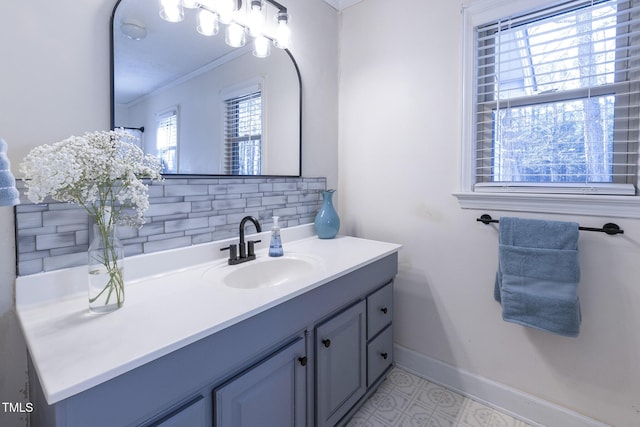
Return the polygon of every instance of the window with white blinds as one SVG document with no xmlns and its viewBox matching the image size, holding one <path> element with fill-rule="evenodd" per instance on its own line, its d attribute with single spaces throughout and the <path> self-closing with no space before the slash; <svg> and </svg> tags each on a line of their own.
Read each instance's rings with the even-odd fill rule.
<svg viewBox="0 0 640 427">
<path fill-rule="evenodd" d="M 491 192 L 509 185 L 513 191 L 552 193 L 584 192 L 585 185 L 592 194 L 636 195 L 640 109 L 640 1 L 572 1 L 519 16 L 509 17 L 475 27 L 475 105 L 473 127 L 475 154 L 475 191 Z"/>
<path fill-rule="evenodd" d="M 162 165 L 162 173 L 178 173 L 177 156 L 177 141 L 178 129 L 177 110 L 171 110 L 157 115 L 156 149 Z"/>
<path fill-rule="evenodd" d="M 262 100 L 262 91 L 256 91 L 241 96 L 237 96 L 224 101 L 226 106 L 225 113 L 225 173 L 233 175 L 260 175 L 262 164 L 261 156 L 262 144 L 262 125 L 263 121 Z"/>
</svg>

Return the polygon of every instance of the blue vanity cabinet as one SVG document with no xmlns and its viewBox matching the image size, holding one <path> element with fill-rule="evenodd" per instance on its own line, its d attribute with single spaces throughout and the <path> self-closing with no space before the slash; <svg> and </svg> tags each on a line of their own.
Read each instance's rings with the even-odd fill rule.
<svg viewBox="0 0 640 427">
<path fill-rule="evenodd" d="M 316 328 L 316 338 L 317 406 L 317 427 L 333 426 L 363 397 L 366 391 L 366 303 L 364 299 L 323 323 Z"/>
<path fill-rule="evenodd" d="M 203 427 L 207 426 L 207 413 L 206 415 L 207 408 L 204 397 L 200 395 L 194 399 L 167 416 L 149 425 L 149 427 L 181 427 L 185 426 L 194 427 Z"/>
<path fill-rule="evenodd" d="M 259 426 L 302 427 L 306 425 L 307 410 L 306 391 L 307 360 L 304 337 L 298 337 L 295 341 L 264 361 L 215 389 L 213 391 L 215 427 L 252 427 Z"/>
<path fill-rule="evenodd" d="M 380 287 L 374 288 L 355 303 L 318 324 L 315 333 L 316 375 L 316 419 L 314 425 L 320 427 L 344 426 L 352 415 L 369 395 L 374 393 L 393 363 L 393 335 L 392 331 L 393 293 L 393 280 Z"/>
<path fill-rule="evenodd" d="M 392 363 L 391 305 L 392 281 L 397 272 L 397 254 L 395 252 L 332 279 L 325 283 L 119 375 L 51 405 L 47 403 L 33 365 L 29 368 L 30 398 L 35 408 L 30 418 L 31 427 L 116 427 L 200 427 L 343 426 L 380 384 Z"/>
</svg>

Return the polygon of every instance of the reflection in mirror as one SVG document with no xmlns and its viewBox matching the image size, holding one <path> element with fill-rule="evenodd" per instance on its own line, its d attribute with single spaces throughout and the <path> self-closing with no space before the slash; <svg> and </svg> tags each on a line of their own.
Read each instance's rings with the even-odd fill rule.
<svg viewBox="0 0 640 427">
<path fill-rule="evenodd" d="M 161 19 L 156 1 L 119 0 L 114 9 L 112 20 L 112 79 L 112 127 L 131 128 L 140 139 L 141 149 L 162 159 L 165 174 L 301 176 L 301 162 L 301 86 L 298 68 L 289 51 L 273 48 L 267 58 L 257 58 L 252 53 L 252 46 L 234 49 L 226 45 L 222 34 L 208 37 L 197 32 L 197 11 L 185 9 L 184 22 L 170 23 Z"/>
</svg>

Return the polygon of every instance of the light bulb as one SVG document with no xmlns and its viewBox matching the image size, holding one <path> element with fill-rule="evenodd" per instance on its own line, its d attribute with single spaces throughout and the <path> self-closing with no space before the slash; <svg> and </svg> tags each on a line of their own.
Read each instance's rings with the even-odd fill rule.
<svg viewBox="0 0 640 427">
<path fill-rule="evenodd" d="M 182 0 L 182 4 L 184 8 L 186 8 L 193 9 L 198 7 L 199 6 L 199 2 L 196 0 Z"/>
<path fill-rule="evenodd" d="M 237 8 L 237 4 L 235 0 L 218 0 L 217 8 L 216 10 L 219 15 L 219 20 L 224 24 L 230 24 L 233 20 L 233 15 Z"/>
<path fill-rule="evenodd" d="M 161 7 L 160 10 L 160 16 L 165 20 L 171 22 L 178 22 L 183 20 L 184 14 L 182 5 L 181 0 L 160 0 Z"/>
<path fill-rule="evenodd" d="M 257 37 L 261 35 L 263 31 L 265 24 L 265 18 L 262 12 L 262 0 L 252 0 L 248 17 L 248 22 L 249 34 L 253 37 Z"/>
<path fill-rule="evenodd" d="M 283 49 L 289 48 L 290 38 L 290 29 L 288 25 L 288 14 L 285 12 L 280 12 L 278 15 L 278 23 L 277 27 L 275 31 L 275 38 L 274 43 L 276 47 Z"/>
<path fill-rule="evenodd" d="M 254 38 L 254 46 L 253 55 L 259 58 L 267 58 L 270 54 L 270 42 L 268 38 L 262 35 Z"/>
<path fill-rule="evenodd" d="M 198 22 L 197 31 L 201 34 L 207 36 L 213 36 L 219 33 L 218 16 L 214 13 L 205 9 L 200 9 L 198 16 Z"/>
<path fill-rule="evenodd" d="M 244 29 L 240 24 L 232 23 L 227 26 L 226 30 L 225 39 L 226 44 L 232 47 L 241 47 L 245 45 L 246 41 L 246 37 Z"/>
</svg>

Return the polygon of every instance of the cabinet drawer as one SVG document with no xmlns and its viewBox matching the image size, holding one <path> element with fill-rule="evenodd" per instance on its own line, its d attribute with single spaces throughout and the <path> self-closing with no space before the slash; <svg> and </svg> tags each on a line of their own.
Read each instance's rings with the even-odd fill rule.
<svg viewBox="0 0 640 427">
<path fill-rule="evenodd" d="M 371 386 L 391 364 L 393 360 L 393 339 L 392 328 L 390 325 L 372 341 L 369 343 L 367 353 L 368 363 L 367 382 L 367 386 Z"/>
<path fill-rule="evenodd" d="M 392 318 L 393 292 L 393 282 L 391 282 L 367 297 L 367 339 L 369 340 L 373 337 L 387 325 L 391 322 Z"/>
</svg>

